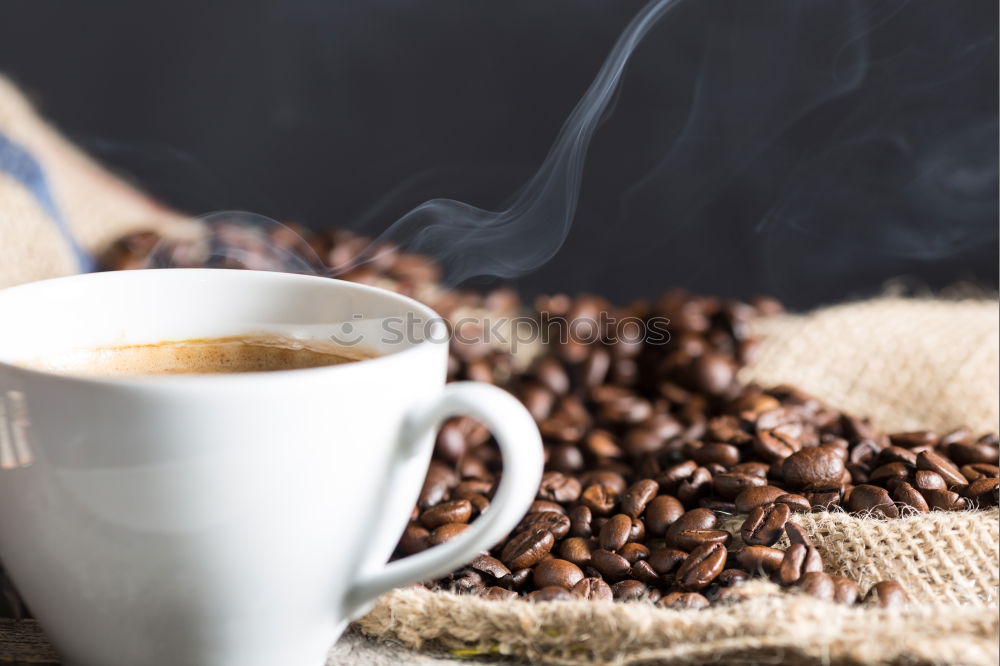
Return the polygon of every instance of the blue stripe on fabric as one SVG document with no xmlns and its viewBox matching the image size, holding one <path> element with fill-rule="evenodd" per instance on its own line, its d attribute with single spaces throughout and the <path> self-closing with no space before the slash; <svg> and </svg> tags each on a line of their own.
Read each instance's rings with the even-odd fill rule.
<svg viewBox="0 0 1000 666">
<path fill-rule="evenodd" d="M 31 192 L 36 201 L 53 222 L 75 256 L 80 272 L 89 272 L 95 269 L 94 259 L 81 245 L 71 230 L 56 202 L 43 168 L 27 149 L 11 140 L 0 131 L 0 171 L 9 175 Z"/>
</svg>

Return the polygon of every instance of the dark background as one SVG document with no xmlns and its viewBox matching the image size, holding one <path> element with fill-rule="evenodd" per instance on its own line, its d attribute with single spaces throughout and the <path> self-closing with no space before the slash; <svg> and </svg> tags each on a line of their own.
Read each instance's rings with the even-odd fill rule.
<svg viewBox="0 0 1000 666">
<path fill-rule="evenodd" d="M 960 280 L 995 290 L 998 277 L 997 176 L 997 0 L 828 2 L 687 0 L 661 22 L 636 51 L 613 111 L 598 131 L 588 154 L 580 207 L 566 243 L 552 261 L 515 281 L 525 292 L 593 290 L 619 300 L 650 296 L 677 284 L 721 295 L 773 293 L 798 307 L 877 293 L 893 277 L 916 289 L 939 289 Z M 410 208 L 429 198 L 446 196 L 489 208 L 498 206 L 529 178 L 617 37 L 643 3 L 637 0 L 370 0 L 359 2 L 320 0 L 172 0 L 168 2 L 7 0 L 0 6 L 0 70 L 18 82 L 63 131 L 114 169 L 182 211 L 245 209 L 317 227 L 350 226 L 377 235 Z"/>
</svg>

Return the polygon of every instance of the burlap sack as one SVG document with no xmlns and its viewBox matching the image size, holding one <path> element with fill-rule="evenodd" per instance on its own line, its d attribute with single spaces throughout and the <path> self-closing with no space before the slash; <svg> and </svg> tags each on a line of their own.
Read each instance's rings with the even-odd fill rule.
<svg viewBox="0 0 1000 666">
<path fill-rule="evenodd" d="M 40 119 L 20 92 L 6 79 L 0 76 L 0 287 L 78 272 L 91 256 L 97 255 L 111 242 L 129 231 L 159 227 L 177 216 L 110 174 L 81 152 Z"/>
</svg>

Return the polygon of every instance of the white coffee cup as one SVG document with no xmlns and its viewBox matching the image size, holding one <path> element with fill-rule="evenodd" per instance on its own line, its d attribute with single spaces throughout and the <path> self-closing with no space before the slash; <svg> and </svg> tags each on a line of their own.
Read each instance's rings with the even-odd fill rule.
<svg viewBox="0 0 1000 666">
<path fill-rule="evenodd" d="M 319 666 L 349 620 L 365 612 L 375 597 L 394 587 L 443 575 L 497 543 L 515 526 L 535 496 L 542 469 L 540 436 L 528 412 L 508 393 L 483 383 L 445 383 L 448 340 L 444 323 L 428 307 L 389 291 L 325 278 L 247 271 L 170 269 L 80 275 L 0 290 L 0 561 L 66 662 L 76 666 Z M 90 378 L 23 368 L 17 362 L 71 349 L 260 333 L 339 339 L 378 353 L 376 358 L 336 366 L 257 373 Z M 454 415 L 470 415 L 486 424 L 499 442 L 505 468 L 491 507 L 460 536 L 416 555 L 386 565 L 422 485 L 438 424 Z"/>
</svg>

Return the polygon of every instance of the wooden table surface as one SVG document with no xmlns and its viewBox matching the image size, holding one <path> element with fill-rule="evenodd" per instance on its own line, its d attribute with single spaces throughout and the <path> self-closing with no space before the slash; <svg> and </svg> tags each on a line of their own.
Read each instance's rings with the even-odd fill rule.
<svg viewBox="0 0 1000 666">
<path fill-rule="evenodd" d="M 59 662 L 50 644 L 35 620 L 16 620 L 5 618 L 0 618 L 0 666 L 37 666 L 41 665 L 50 666 L 57 666 Z"/>
</svg>

